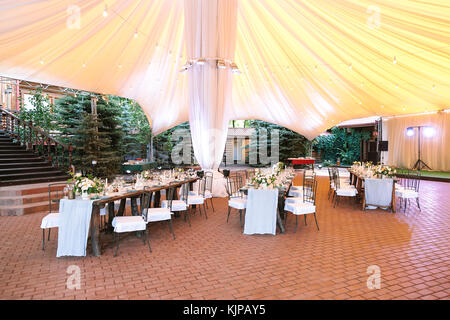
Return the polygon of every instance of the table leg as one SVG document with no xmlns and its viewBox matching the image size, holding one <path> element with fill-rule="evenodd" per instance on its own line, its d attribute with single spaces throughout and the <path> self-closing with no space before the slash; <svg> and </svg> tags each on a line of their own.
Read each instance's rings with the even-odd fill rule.
<svg viewBox="0 0 450 320">
<path fill-rule="evenodd" d="M 137 199 L 136 197 L 132 197 L 131 200 L 131 211 L 133 216 L 137 216 L 141 214 L 138 212 Z M 137 235 L 138 238 L 140 238 L 142 233 L 141 231 L 138 231 L 136 235 Z"/>
<path fill-rule="evenodd" d="M 91 238 L 92 254 L 97 257 L 101 255 L 100 244 L 100 235 L 99 228 L 100 210 L 99 206 L 95 205 L 94 204 L 92 211 L 90 228 Z"/>
<path fill-rule="evenodd" d="M 156 191 L 154 197 L 154 206 L 155 208 L 159 208 L 160 207 L 161 193 L 160 191 Z"/>
<path fill-rule="evenodd" d="M 108 222 L 106 228 L 106 233 L 112 233 L 113 231 L 112 222 L 115 216 L 114 206 L 114 202 L 110 202 L 107 204 L 108 208 Z"/>
<path fill-rule="evenodd" d="M 124 210 L 125 210 L 126 202 L 126 198 L 122 198 L 124 199 L 121 199 L 119 207 L 117 214 L 117 216 L 123 216 Z"/>
<path fill-rule="evenodd" d="M 279 229 L 280 227 L 280 231 L 283 235 L 285 233 L 285 229 L 281 219 L 280 212 L 281 211 L 277 210 L 277 222 Z"/>
</svg>

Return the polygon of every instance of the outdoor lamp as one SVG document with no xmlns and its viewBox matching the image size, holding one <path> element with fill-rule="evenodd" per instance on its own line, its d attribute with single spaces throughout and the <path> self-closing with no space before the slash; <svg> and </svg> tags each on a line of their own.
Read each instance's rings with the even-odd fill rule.
<svg viewBox="0 0 450 320">
<path fill-rule="evenodd" d="M 425 137 L 431 137 L 435 134 L 435 130 L 433 127 L 429 126 L 412 126 L 407 128 L 406 135 L 409 136 L 413 136 L 414 134 L 414 129 L 417 128 L 418 130 L 418 149 L 417 147 L 418 153 L 418 159 L 414 165 L 412 169 L 421 171 L 423 168 L 428 168 L 430 171 L 431 169 L 421 158 L 421 129 L 423 129 L 423 133 Z"/>
<path fill-rule="evenodd" d="M 427 137 L 431 137 L 435 135 L 435 129 L 432 127 L 424 127 L 424 136 Z"/>
<path fill-rule="evenodd" d="M 412 136 L 414 135 L 414 131 L 413 127 L 409 127 L 408 129 L 407 127 L 406 135 L 408 136 Z"/>
</svg>

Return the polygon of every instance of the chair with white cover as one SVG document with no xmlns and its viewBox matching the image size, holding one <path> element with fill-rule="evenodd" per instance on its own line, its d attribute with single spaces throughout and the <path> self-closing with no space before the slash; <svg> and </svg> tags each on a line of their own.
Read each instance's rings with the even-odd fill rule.
<svg viewBox="0 0 450 320">
<path fill-rule="evenodd" d="M 334 185 L 332 201 L 334 202 L 334 207 L 335 207 L 342 197 L 348 198 L 353 197 L 356 199 L 358 192 L 355 186 L 345 183 L 345 180 L 341 179 L 340 179 L 338 170 L 336 167 L 334 171 L 333 169 L 333 187 Z"/>
<path fill-rule="evenodd" d="M 184 220 L 188 220 L 189 225 L 191 228 L 190 216 L 190 212 L 187 211 L 189 207 L 187 202 L 189 191 L 189 181 L 181 186 L 181 193 L 180 195 L 181 199 L 179 200 L 173 199 L 175 198 L 176 190 L 178 186 L 173 184 L 169 184 L 169 188 L 166 191 L 166 199 L 161 202 L 161 208 L 169 208 L 171 212 L 184 212 Z"/>
<path fill-rule="evenodd" d="M 209 199 L 214 213 L 214 211 L 215 211 L 213 203 L 213 197 L 212 188 L 214 179 L 213 176 L 213 172 L 205 172 L 203 178 L 198 181 L 197 186 L 197 191 L 189 191 L 189 196 L 193 195 L 194 196 L 202 195 L 205 200 L 206 208 L 208 208 L 208 205 L 207 200 Z M 202 184 L 202 180 L 204 181 L 204 185 Z"/>
<path fill-rule="evenodd" d="M 318 224 L 316 216 L 316 201 L 317 183 L 317 179 L 306 179 L 304 183 L 303 194 L 303 201 L 290 202 L 286 201 L 284 208 L 285 211 L 290 212 L 296 216 L 296 222 L 295 233 L 298 225 L 298 216 L 303 214 L 305 223 L 306 226 L 306 215 L 313 213 L 317 229 L 319 230 Z M 285 229 L 286 227 L 288 214 L 285 214 Z M 290 198 L 286 198 L 287 201 Z"/>
<path fill-rule="evenodd" d="M 57 206 L 56 205 L 59 201 L 65 195 L 61 187 L 66 187 L 68 183 L 57 182 L 59 183 L 52 183 L 48 185 L 49 201 L 49 213 L 42 219 L 41 224 L 41 228 L 43 232 L 42 245 L 42 250 L 45 250 L 45 230 L 48 229 L 48 237 L 47 241 L 50 241 L 51 228 L 59 228 L 59 212 L 53 212 L 53 205 Z"/>
<path fill-rule="evenodd" d="M 247 204 L 247 199 L 240 190 L 239 183 L 239 178 L 231 177 L 227 177 L 226 189 L 228 196 L 228 205 L 227 224 L 229 219 L 231 208 L 237 209 L 239 213 L 240 217 L 240 225 L 242 228 L 242 214 L 244 209 L 245 211 Z"/>
<path fill-rule="evenodd" d="M 401 208 L 404 200 L 404 212 L 406 212 L 406 207 L 409 203 L 410 199 L 416 199 L 416 201 L 419 211 L 421 211 L 419 200 L 420 175 L 419 173 L 414 174 L 410 172 L 402 181 L 402 185 L 396 188 L 395 195 L 400 198 L 400 208 Z"/>
<path fill-rule="evenodd" d="M 129 232 L 144 232 L 145 237 L 143 237 L 143 243 L 148 242 L 149 251 L 152 252 L 149 240 L 147 228 L 147 210 L 143 210 L 143 206 L 141 204 L 141 215 L 131 216 L 115 216 L 112 222 L 112 225 L 114 229 L 113 236 L 116 243 L 116 248 L 114 253 L 114 257 L 116 256 L 119 248 L 119 234 Z"/>
<path fill-rule="evenodd" d="M 205 177 L 204 177 L 199 180 L 198 181 L 198 193 L 194 194 L 190 194 L 188 191 L 187 200 L 188 201 L 186 201 L 190 211 L 191 211 L 192 206 L 197 206 L 194 208 L 199 208 L 200 215 L 202 215 L 202 210 L 201 210 L 202 206 L 207 220 L 207 213 L 205 205 L 206 200 L 205 196 L 206 188 L 206 181 Z M 187 184 L 182 186 L 185 188 L 189 189 L 189 184 Z M 182 196 L 183 201 L 184 200 L 184 196 Z"/>
<path fill-rule="evenodd" d="M 169 203 L 169 207 L 163 208 L 152 208 L 151 205 L 153 194 L 150 187 L 144 186 L 144 192 L 141 197 L 141 210 L 145 210 L 147 219 L 146 222 L 147 224 L 155 222 L 163 221 L 167 221 L 174 240 L 175 240 L 175 236 L 173 228 L 172 219 L 172 213 L 170 209 L 171 207 L 171 203 Z M 167 194 L 170 201 L 173 196 L 174 190 L 169 190 Z"/>
</svg>

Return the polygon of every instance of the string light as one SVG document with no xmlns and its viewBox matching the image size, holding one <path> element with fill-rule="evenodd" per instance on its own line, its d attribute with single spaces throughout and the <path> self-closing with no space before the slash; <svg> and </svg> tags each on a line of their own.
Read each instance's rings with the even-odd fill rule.
<svg viewBox="0 0 450 320">
<path fill-rule="evenodd" d="M 134 38 L 137 38 L 138 36 L 138 34 L 137 29 L 134 34 Z"/>
<path fill-rule="evenodd" d="M 435 85 L 434 83 L 432 86 L 432 90 L 434 90 L 436 86 Z"/>
<path fill-rule="evenodd" d="M 315 65 L 314 69 L 317 73 L 318 68 L 318 67 L 319 66 Z"/>
<path fill-rule="evenodd" d="M 105 3 L 105 7 L 103 13 L 103 17 L 107 17 L 108 15 L 107 6 Z"/>
<path fill-rule="evenodd" d="M 86 66 L 85 62 L 84 64 L 83 62 L 82 67 L 85 68 Z"/>
<path fill-rule="evenodd" d="M 350 69 L 348 70 L 352 70 L 352 64 L 349 64 L 348 68 Z"/>
<path fill-rule="evenodd" d="M 397 64 L 397 60 L 395 56 L 394 55 L 393 64 Z"/>
<path fill-rule="evenodd" d="M 43 59 L 41 57 L 40 62 L 40 64 L 43 65 L 44 63 Z"/>
</svg>

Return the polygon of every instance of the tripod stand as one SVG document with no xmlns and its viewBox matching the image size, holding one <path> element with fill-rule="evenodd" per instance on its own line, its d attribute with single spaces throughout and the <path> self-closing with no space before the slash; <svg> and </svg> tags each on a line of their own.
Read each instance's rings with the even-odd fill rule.
<svg viewBox="0 0 450 320">
<path fill-rule="evenodd" d="M 431 169 L 425 162 L 421 160 L 421 128 L 424 126 L 416 126 L 418 129 L 418 159 L 414 165 L 413 168 L 413 170 L 417 170 L 419 171 L 423 169 L 424 168 L 428 168 L 430 171 Z M 410 127 L 413 128 L 415 127 Z"/>
</svg>

